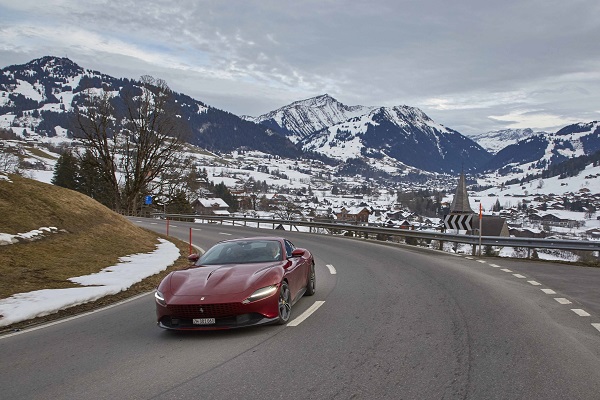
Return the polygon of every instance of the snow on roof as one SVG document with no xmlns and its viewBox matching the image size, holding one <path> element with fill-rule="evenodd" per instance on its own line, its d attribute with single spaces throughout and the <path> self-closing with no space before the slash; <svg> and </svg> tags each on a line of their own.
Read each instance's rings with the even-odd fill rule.
<svg viewBox="0 0 600 400">
<path fill-rule="evenodd" d="M 209 199 L 198 199 L 198 201 L 202 206 L 208 208 L 215 207 L 221 207 L 228 208 L 229 206 L 225 201 L 220 198 L 211 198 Z"/>
</svg>

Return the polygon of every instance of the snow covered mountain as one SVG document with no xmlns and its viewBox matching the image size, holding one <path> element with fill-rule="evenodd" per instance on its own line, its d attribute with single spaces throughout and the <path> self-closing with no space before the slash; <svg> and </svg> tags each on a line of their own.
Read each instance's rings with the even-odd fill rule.
<svg viewBox="0 0 600 400">
<path fill-rule="evenodd" d="M 600 150 L 600 122 L 594 121 L 587 123 L 580 123 L 567 126 L 554 133 L 542 133 L 527 137 L 499 151 L 485 166 L 482 170 L 487 171 L 498 170 L 502 173 L 516 172 L 539 173 L 542 169 L 551 164 L 556 164 L 574 157 L 592 154 Z"/>
<path fill-rule="evenodd" d="M 315 132 L 346 121 L 352 118 L 364 115 L 376 107 L 354 106 L 346 106 L 327 94 L 312 98 L 298 101 L 255 118 L 246 116 L 242 117 L 244 118 L 266 126 L 288 137 L 292 142 L 296 143 Z"/>
<path fill-rule="evenodd" d="M 546 132 L 535 132 L 529 128 L 524 129 L 506 129 L 468 136 L 489 152 L 493 154 L 497 153 L 505 147 L 509 145 L 514 144 L 523 139 L 534 135 L 547 134 Z"/>
<path fill-rule="evenodd" d="M 400 165 L 405 165 L 432 172 L 457 173 L 463 168 L 467 171 L 476 169 L 488 161 L 492 156 L 475 142 L 459 133 L 434 122 L 419 109 L 407 106 L 383 107 L 347 106 L 328 95 L 321 96 L 296 102 L 259 117 L 253 120 L 289 137 L 306 151 L 319 153 L 338 160 L 345 160 L 353 158 L 367 158 L 373 160 L 390 160 Z"/>
<path fill-rule="evenodd" d="M 119 79 L 94 71 L 82 68 L 67 58 L 47 56 L 32 61 L 26 64 L 9 66 L 0 70 L 0 128 L 10 129 L 19 135 L 29 137 L 35 136 L 73 138 L 71 123 L 73 108 L 76 104 L 81 104 L 88 90 L 97 92 L 101 90 L 109 91 L 117 97 L 122 96 L 126 91 L 141 85 L 137 80 Z M 188 141 L 192 144 L 214 151 L 228 152 L 240 149 L 252 149 L 295 159 L 301 151 L 286 138 L 261 125 L 246 121 L 237 116 L 209 106 L 184 94 L 172 93 L 172 104 L 178 107 L 182 120 L 187 121 L 190 133 Z"/>
</svg>

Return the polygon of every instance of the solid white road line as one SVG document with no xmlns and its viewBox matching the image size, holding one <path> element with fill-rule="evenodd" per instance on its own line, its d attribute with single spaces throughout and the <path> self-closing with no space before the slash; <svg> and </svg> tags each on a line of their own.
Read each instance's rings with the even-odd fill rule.
<svg viewBox="0 0 600 400">
<path fill-rule="evenodd" d="M 154 293 L 154 289 L 152 291 L 144 293 L 131 297 L 119 302 L 111 304 L 105 307 L 100 308 L 84 313 L 63 319 L 56 320 L 51 322 L 40 325 L 22 330 L 12 333 L 0 336 L 0 340 L 10 337 L 31 332 L 77 319 L 102 311 L 136 300 L 140 298 Z"/>
<path fill-rule="evenodd" d="M 578 315 L 583 317 L 587 317 L 592 316 L 589 313 L 582 309 L 570 309 Z"/>
<path fill-rule="evenodd" d="M 592 326 L 598 330 L 599 332 L 600 330 L 600 323 L 592 323 Z"/>
<path fill-rule="evenodd" d="M 536 286 L 540 286 L 541 284 L 541 283 L 531 280 L 533 281 L 528 281 L 528 283 L 530 283 L 532 285 Z"/>
<path fill-rule="evenodd" d="M 509 269 L 501 269 L 501 271 L 509 273 L 513 272 Z"/>
<path fill-rule="evenodd" d="M 571 301 L 565 298 L 555 298 L 555 300 L 561 304 L 571 304 Z"/>
<path fill-rule="evenodd" d="M 330 272 L 330 274 L 335 275 L 337 272 L 334 266 L 330 264 L 328 264 L 326 265 Z"/>
<path fill-rule="evenodd" d="M 491 267 L 497 268 L 501 268 L 501 266 L 494 264 L 490 264 Z"/>
<path fill-rule="evenodd" d="M 522 278 L 520 279 L 526 278 L 526 277 L 520 274 L 514 274 L 512 275 L 518 278 Z"/>
<path fill-rule="evenodd" d="M 541 289 L 544 293 L 549 294 L 556 294 L 556 292 L 554 290 L 550 289 Z"/>
<path fill-rule="evenodd" d="M 317 301 L 303 313 L 293 320 L 286 325 L 289 326 L 297 326 L 301 323 L 311 315 L 326 302 L 324 301 Z"/>
</svg>

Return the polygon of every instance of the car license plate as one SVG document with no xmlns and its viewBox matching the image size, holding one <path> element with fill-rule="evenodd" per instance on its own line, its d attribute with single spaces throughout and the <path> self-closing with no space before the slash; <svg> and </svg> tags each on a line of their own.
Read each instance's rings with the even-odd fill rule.
<svg viewBox="0 0 600 400">
<path fill-rule="evenodd" d="M 193 324 L 196 325 L 206 325 L 215 324 L 215 318 L 200 318 L 198 319 L 193 319 Z"/>
</svg>

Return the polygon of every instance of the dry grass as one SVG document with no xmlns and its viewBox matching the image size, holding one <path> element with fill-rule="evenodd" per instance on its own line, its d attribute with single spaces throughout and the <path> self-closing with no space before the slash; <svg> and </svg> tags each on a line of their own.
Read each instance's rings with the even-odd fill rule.
<svg viewBox="0 0 600 400">
<path fill-rule="evenodd" d="M 18 234 L 45 227 L 55 227 L 67 232 L 47 234 L 45 238 L 37 241 L 4 246 L 0 246 L 0 298 L 5 298 L 15 294 L 39 289 L 77 287 L 68 278 L 97 272 L 118 262 L 119 257 L 154 250 L 157 243 L 157 234 L 140 228 L 88 197 L 74 191 L 11 175 L 12 184 L 0 179 L 0 233 Z M 151 290 L 166 272 L 136 285 L 137 289 L 112 297 L 117 300 L 144 290 Z M 181 242 L 176 242 L 182 253 L 182 258 L 171 269 L 186 265 L 187 245 Z"/>
</svg>

